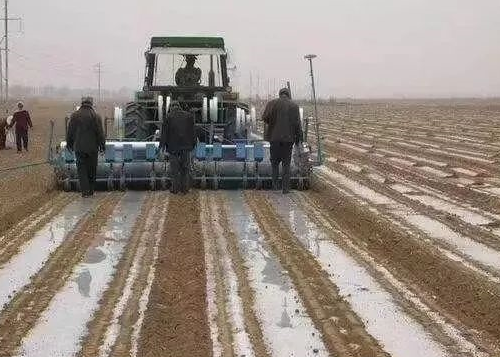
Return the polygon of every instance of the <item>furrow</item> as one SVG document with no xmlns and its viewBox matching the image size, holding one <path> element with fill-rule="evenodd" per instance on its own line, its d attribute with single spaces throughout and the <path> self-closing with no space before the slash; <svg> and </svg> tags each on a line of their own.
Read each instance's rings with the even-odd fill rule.
<svg viewBox="0 0 500 357">
<path fill-rule="evenodd" d="M 251 299 L 253 303 L 254 311 L 262 327 L 263 337 L 271 355 L 276 357 L 301 356 L 314 356 L 321 357 L 330 355 L 323 342 L 321 334 L 315 326 L 311 318 L 305 310 L 304 304 L 291 280 L 289 275 L 266 243 L 261 231 L 248 206 L 244 201 L 243 194 L 239 192 L 231 192 L 225 195 L 226 207 L 225 213 L 231 226 L 227 228 L 235 233 L 228 236 L 233 241 L 234 249 L 237 253 L 237 265 L 247 277 L 250 287 Z"/>
<path fill-rule="evenodd" d="M 328 257 L 324 250 L 333 249 L 328 247 L 332 243 L 355 259 L 360 269 L 366 270 L 387 293 L 391 294 L 391 299 L 409 316 L 409 320 L 413 319 L 419 323 L 421 328 L 417 327 L 417 331 L 404 336 L 405 326 L 392 333 L 396 334 L 402 334 L 401 339 L 394 336 L 396 340 L 390 342 L 403 343 L 400 347 L 415 351 L 425 350 L 431 343 L 418 347 L 411 348 L 412 343 L 417 343 L 426 339 L 417 338 L 419 330 L 423 329 L 438 342 L 445 347 L 451 356 L 468 356 L 485 357 L 490 355 L 483 351 L 488 350 L 492 353 L 492 347 L 474 337 L 474 332 L 467 329 L 456 319 L 450 320 L 446 314 L 441 312 L 433 300 L 429 302 L 425 295 L 421 296 L 421 292 L 412 285 L 406 285 L 403 281 L 399 281 L 393 274 L 383 266 L 383 262 L 377 262 L 362 245 L 358 245 L 359 241 L 340 231 L 336 225 L 314 201 L 307 194 L 299 194 L 289 206 L 293 208 L 298 208 L 307 213 L 307 217 L 304 221 L 304 214 L 299 214 L 299 219 L 293 215 L 292 223 L 300 230 L 302 225 L 312 232 L 303 238 L 318 245 L 318 253 Z M 357 286 L 359 295 L 365 294 L 368 306 L 372 302 L 377 300 L 378 292 L 372 292 L 367 288 L 354 283 L 359 274 L 353 277 L 349 275 L 354 269 L 341 267 L 341 273 L 331 275 L 340 277 L 345 273 L 347 281 Z M 389 314 L 383 313 L 385 317 L 390 314 L 391 301 L 383 304 L 384 310 L 388 310 Z M 335 260 L 331 265 L 336 266 L 339 260 Z M 380 320 L 382 327 L 386 323 Z M 374 318 L 375 324 L 378 318 Z"/>
<path fill-rule="evenodd" d="M 159 247 L 158 262 L 156 266 L 156 272 L 144 319 L 138 347 L 138 356 L 148 356 L 175 357 L 180 356 L 203 357 L 212 355 L 211 333 L 207 317 L 206 295 L 205 258 L 202 231 L 200 220 L 200 199 L 198 193 L 194 192 L 188 195 L 171 197 L 168 204 L 168 213 Z"/>
<path fill-rule="evenodd" d="M 228 228 L 223 201 L 214 195 L 209 194 L 207 198 L 211 224 L 210 229 L 211 235 L 207 238 L 212 240 L 216 248 L 216 252 L 224 278 L 225 288 L 224 295 L 227 302 L 228 313 L 233 335 L 233 346 L 235 356 L 245 355 L 250 356 L 268 356 L 263 340 L 260 325 L 252 309 L 253 303 L 246 278 L 237 263 L 234 249 L 234 246 L 229 245 L 229 236 L 233 234 Z"/>
<path fill-rule="evenodd" d="M 350 306 L 339 294 L 338 288 L 330 281 L 328 276 L 310 253 L 303 249 L 297 241 L 294 235 L 278 216 L 265 195 L 252 193 L 244 195 L 270 247 L 279 258 L 282 265 L 289 273 L 306 306 L 308 314 L 312 317 L 317 327 L 321 332 L 325 343 L 332 355 L 349 356 L 389 356 L 375 340 L 375 339 L 366 332 L 363 322 L 353 312 Z"/>
<path fill-rule="evenodd" d="M 145 242 L 141 240 L 141 233 L 151 227 L 152 219 L 150 213 L 157 202 L 156 197 L 152 197 L 148 195 L 139 215 L 128 243 L 123 256 L 116 268 L 116 272 L 111 283 L 102 298 L 99 309 L 94 315 L 88 326 L 89 332 L 83 341 L 79 356 L 97 356 L 99 353 L 99 348 L 104 342 L 106 334 L 113 322 L 120 317 L 115 317 L 115 311 L 117 307 L 127 303 L 121 300 L 125 295 L 128 297 L 130 293 L 130 284 L 133 283 L 136 274 L 141 260 L 145 251 Z"/>
<path fill-rule="evenodd" d="M 447 195 L 470 205 L 496 214 L 500 214 L 500 199 L 490 194 L 486 194 L 476 190 L 461 186 L 437 177 L 432 177 L 422 172 L 417 172 L 415 168 L 409 167 L 395 166 L 394 163 L 387 162 L 386 158 L 380 158 L 374 155 L 368 156 L 364 154 L 359 154 L 349 150 L 345 150 L 337 146 L 327 146 L 328 151 L 335 155 L 337 153 L 352 162 L 363 164 L 373 167 L 382 172 L 388 173 L 407 181 L 442 192 Z"/>
<path fill-rule="evenodd" d="M 99 200 L 87 200 L 77 199 L 66 207 L 51 221 L 34 234 L 31 240 L 22 247 L 21 253 L 14 256 L 0 268 L 0 310 L 6 307 L 16 294 L 32 282 L 32 278 L 41 270 L 50 256 L 64 241 L 70 238 L 75 228 L 97 204 Z"/>
<path fill-rule="evenodd" d="M 413 286 L 425 296 L 427 302 L 432 301 L 449 317 L 458 321 L 469 329 L 479 331 L 480 339 L 486 341 L 498 340 L 500 330 L 499 319 L 500 315 L 496 313 L 500 307 L 500 297 L 497 283 L 491 281 L 485 276 L 446 255 L 432 243 L 411 232 L 405 230 L 368 205 L 359 203 L 349 192 L 344 192 L 335 186 L 317 182 L 314 191 L 308 193 L 310 197 L 332 221 L 338 229 L 345 233 L 360 246 L 364 246 L 367 252 L 397 278 L 408 286 Z"/>
<path fill-rule="evenodd" d="M 410 207 L 400 203 L 393 199 L 353 180 L 335 171 L 325 168 L 321 168 L 317 173 L 325 180 L 324 182 L 334 187 L 339 187 L 343 190 L 349 191 L 351 196 L 355 196 L 360 203 L 371 206 L 371 209 L 386 217 L 394 223 L 398 223 L 406 229 L 419 235 L 423 235 L 425 239 L 435 242 L 442 250 L 447 251 L 452 255 L 456 255 L 461 259 L 468 262 L 468 266 L 475 266 L 477 271 L 482 271 L 485 276 L 493 276 L 495 281 L 499 279 L 500 252 L 475 241 L 459 232 L 453 230 L 438 220 L 425 214 L 415 211 Z"/>
<path fill-rule="evenodd" d="M 35 213 L 31 215 L 13 228 L 8 231 L 5 235 L 0 238 L 0 266 L 6 263 L 14 256 L 33 238 L 35 234 L 52 221 L 70 202 L 74 200 L 76 196 L 71 194 L 65 195 L 62 194 L 57 196 L 48 204 Z"/>
<path fill-rule="evenodd" d="M 99 303 L 111 283 L 118 264 L 121 258 L 141 209 L 143 201 L 143 194 L 129 192 L 125 194 L 113 195 L 119 200 L 109 214 L 108 218 L 96 216 L 92 218 L 98 221 L 102 219 L 103 223 L 99 230 L 91 233 L 92 238 L 89 245 L 83 244 L 86 254 L 72 270 L 71 277 L 57 293 L 39 319 L 36 325 L 23 340 L 18 356 L 42 357 L 48 355 L 73 356 L 77 354 L 85 337 L 88 333 L 88 324 L 92 321 L 92 317 L 99 309 Z"/>
<path fill-rule="evenodd" d="M 145 251 L 133 284 L 130 284 L 130 295 L 127 305 L 120 303 L 116 306 L 111 326 L 108 330 L 104 344 L 100 347 L 100 356 L 107 356 L 108 345 L 110 348 L 116 340 L 111 356 L 136 356 L 138 350 L 137 345 L 141 330 L 141 317 L 144 313 L 143 309 L 144 299 L 149 299 L 149 293 L 155 272 L 155 267 L 158 256 L 158 246 L 162 235 L 167 213 L 168 200 L 166 195 L 156 195 L 159 199 L 155 201 L 154 208 L 151 217 L 152 224 L 146 228 L 141 237 L 141 243 L 145 242 Z M 123 298 L 127 295 L 124 293 Z"/>
<path fill-rule="evenodd" d="M 0 356 L 12 356 L 20 345 L 21 341 L 34 326 L 36 322 L 55 295 L 64 285 L 69 278 L 74 267 L 82 260 L 87 249 L 92 243 L 95 236 L 104 225 L 120 197 L 116 195 L 110 195 L 103 199 L 95 211 L 87 216 L 79 225 L 72 236 L 64 241 L 53 253 L 40 271 L 32 278 L 31 283 L 16 295 L 0 315 Z"/>
<path fill-rule="evenodd" d="M 201 193 L 201 212 L 202 229 L 205 245 L 207 250 L 206 254 L 209 261 L 213 276 L 214 290 L 206 293 L 210 296 L 213 296 L 213 300 L 215 305 L 217 335 L 221 350 L 221 356 L 228 357 L 235 356 L 234 344 L 235 344 L 227 294 L 228 289 L 226 281 L 224 277 L 225 272 L 220 255 L 220 251 L 218 246 L 214 237 L 213 223 L 213 219 L 207 196 Z M 218 352 L 214 351 L 214 355 Z"/>
<path fill-rule="evenodd" d="M 328 163 L 327 165 L 333 172 L 337 172 L 345 176 L 349 179 L 369 188 L 398 202 L 415 211 L 431 217 L 440 222 L 459 234 L 463 234 L 477 242 L 485 245 L 489 248 L 500 251 L 500 237 L 492 231 L 485 228 L 498 222 L 500 217 L 487 212 L 477 210 L 471 207 L 466 207 L 448 197 L 444 196 L 429 189 L 403 181 L 399 182 L 393 179 L 387 179 L 392 183 L 388 184 L 382 184 L 371 179 L 362 174 L 345 169 L 342 165 Z"/>
<path fill-rule="evenodd" d="M 60 193 L 53 197 L 50 201 L 45 203 L 34 212 L 30 214 L 3 233 L 0 237 L 0 244 L 2 247 L 4 242 L 8 242 L 19 234 L 23 232 L 23 230 L 30 229 L 46 216 L 48 215 L 52 207 L 58 202 L 64 199 L 65 195 L 66 194 Z"/>
</svg>

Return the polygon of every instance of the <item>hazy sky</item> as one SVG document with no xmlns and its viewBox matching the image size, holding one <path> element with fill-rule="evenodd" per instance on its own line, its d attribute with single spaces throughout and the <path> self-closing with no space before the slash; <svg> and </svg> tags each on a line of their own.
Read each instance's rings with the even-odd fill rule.
<svg viewBox="0 0 500 357">
<path fill-rule="evenodd" d="M 307 64 L 302 57 L 311 52 L 318 54 L 315 68 L 320 95 L 325 97 L 478 96 L 500 95 L 500 0 L 494 0 L 268 0 L 223 0 L 201 1 L 135 0 L 16 0 L 10 2 L 10 15 L 24 17 L 24 32 L 18 34 L 16 25 L 12 24 L 11 45 L 11 83 L 37 85 L 49 84 L 76 87 L 96 86 L 97 78 L 92 65 L 103 62 L 103 87 L 113 89 L 124 86 L 135 88 L 141 87 L 144 68 L 143 53 L 152 35 L 223 35 L 238 69 L 236 81 L 244 92 L 248 92 L 250 73 L 261 78 L 261 95 L 267 94 L 269 83 L 278 87 L 283 80 L 291 79 L 297 92 L 308 94 Z"/>
</svg>

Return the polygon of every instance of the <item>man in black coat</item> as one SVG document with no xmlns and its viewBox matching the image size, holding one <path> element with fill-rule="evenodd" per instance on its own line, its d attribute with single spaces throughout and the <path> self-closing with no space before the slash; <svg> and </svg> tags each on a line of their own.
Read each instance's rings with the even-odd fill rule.
<svg viewBox="0 0 500 357">
<path fill-rule="evenodd" d="M 77 168 L 82 195 L 84 197 L 93 196 L 96 179 L 96 174 L 98 158 L 98 151 L 105 151 L 105 138 L 101 118 L 95 111 L 93 107 L 93 99 L 90 97 L 83 97 L 81 108 L 72 114 L 69 123 L 67 133 L 67 148 L 75 152 Z"/>
<path fill-rule="evenodd" d="M 279 98 L 268 103 L 262 117 L 267 126 L 265 134 L 265 140 L 269 141 L 271 146 L 270 150 L 272 169 L 272 175 L 273 189 L 278 190 L 279 163 L 282 163 L 282 190 L 284 194 L 288 193 L 290 189 L 290 167 L 292 154 L 293 144 L 298 145 L 303 139 L 303 135 L 300 117 L 299 107 L 292 101 L 290 91 L 286 88 L 282 88 L 279 93 Z"/>
<path fill-rule="evenodd" d="M 171 104 L 170 110 L 162 129 L 162 133 L 160 143 L 160 150 L 166 150 L 169 155 L 170 169 L 172 177 L 172 185 L 171 189 L 172 193 L 188 193 L 190 184 L 190 165 L 191 153 L 194 148 L 196 140 L 194 116 L 192 113 L 182 110 L 178 102 L 174 101 Z"/>
</svg>

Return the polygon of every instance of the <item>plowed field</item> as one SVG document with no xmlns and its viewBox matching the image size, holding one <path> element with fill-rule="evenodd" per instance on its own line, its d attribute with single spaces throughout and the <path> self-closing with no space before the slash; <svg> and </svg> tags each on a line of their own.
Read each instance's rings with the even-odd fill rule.
<svg viewBox="0 0 500 357">
<path fill-rule="evenodd" d="M 174 196 L 166 192 L 103 192 L 88 200 L 77 194 L 54 192 L 46 176 L 39 176 L 39 186 L 10 191 L 14 180 L 34 179 L 25 171 L 3 175 L 0 216 L 0 356 L 225 356 L 326 356 L 477 357 L 500 356 L 500 104 L 475 101 L 467 103 L 426 102 L 368 103 L 334 107 L 322 106 L 325 165 L 314 170 L 312 190 L 285 195 L 268 191 L 194 191 L 185 196 Z M 17 154 L 0 152 L 0 162 L 6 168 Z M 15 201 L 20 192 L 29 192 L 28 198 Z M 37 161 L 36 153 L 23 159 Z"/>
</svg>

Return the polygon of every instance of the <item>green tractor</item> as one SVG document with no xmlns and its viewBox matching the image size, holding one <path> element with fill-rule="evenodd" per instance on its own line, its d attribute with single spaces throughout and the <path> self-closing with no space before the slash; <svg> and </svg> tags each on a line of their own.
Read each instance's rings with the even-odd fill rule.
<svg viewBox="0 0 500 357">
<path fill-rule="evenodd" d="M 192 181 L 199 188 L 271 188 L 270 144 L 254 133 L 256 122 L 255 109 L 240 101 L 238 93 L 232 92 L 227 66 L 227 54 L 223 39 L 216 37 L 154 37 L 145 55 L 146 59 L 145 80 L 143 90 L 136 93 L 135 100 L 123 108 L 115 108 L 114 119 L 116 136 L 107 138 L 105 153 L 100 156 L 96 175 L 98 186 L 108 190 L 134 188 L 166 189 L 170 186 L 171 174 L 169 158 L 159 152 L 159 134 L 169 112 L 171 101 L 177 101 L 184 110 L 191 111 L 195 118 L 197 141 L 196 146 L 191 155 Z M 64 190 L 78 189 L 78 178 L 75 158 L 72 152 L 66 149 L 66 142 L 61 142 L 58 156 L 51 159 Z M 306 142 L 295 149 L 291 166 L 292 184 L 299 189 L 307 189 L 311 171 L 310 148 Z"/>
<path fill-rule="evenodd" d="M 227 54 L 223 38 L 215 37 L 152 37 L 149 49 L 145 52 L 146 66 L 143 90 L 136 93 L 134 102 L 128 103 L 123 113 L 122 136 L 127 140 L 150 141 L 157 139 L 159 131 L 169 109 L 170 102 L 174 100 L 179 102 L 182 108 L 194 114 L 199 142 L 211 143 L 215 140 L 225 143 L 231 143 L 236 139 L 245 139 L 248 131 L 255 123 L 255 112 L 250 109 L 248 105 L 239 101 L 239 94 L 232 91 L 227 66 Z"/>
</svg>

